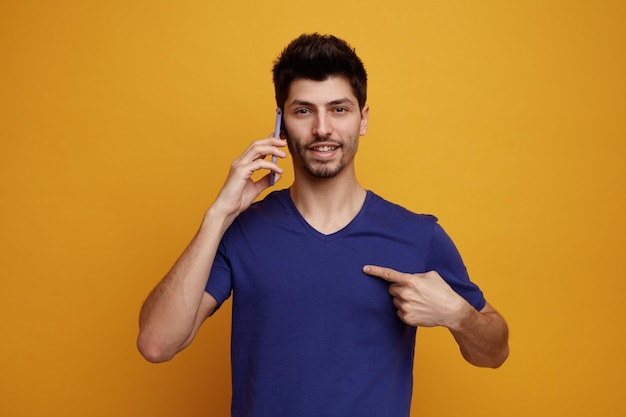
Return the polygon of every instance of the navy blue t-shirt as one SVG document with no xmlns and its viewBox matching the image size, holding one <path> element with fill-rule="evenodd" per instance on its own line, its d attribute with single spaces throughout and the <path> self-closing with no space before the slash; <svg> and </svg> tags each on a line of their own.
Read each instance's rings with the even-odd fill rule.
<svg viewBox="0 0 626 417">
<path fill-rule="evenodd" d="M 362 267 L 367 264 L 378 265 L 409 273 L 418 273 L 436 270 L 450 286 L 478 310 L 484 307 L 485 301 L 479 288 L 469 280 L 465 267 L 454 245 L 433 216 L 415 214 L 368 191 L 363 207 L 347 226 L 333 234 L 324 235 L 309 225 L 296 209 L 288 190 L 275 191 L 239 215 L 223 237 L 206 288 L 220 304 L 233 293 L 232 344 L 232 365 L 233 383 L 232 416 L 239 417 L 296 416 L 301 417 L 345 416 L 408 417 L 411 399 L 415 327 L 406 325 L 399 319 L 388 290 L 389 282 L 363 274 Z"/>
</svg>

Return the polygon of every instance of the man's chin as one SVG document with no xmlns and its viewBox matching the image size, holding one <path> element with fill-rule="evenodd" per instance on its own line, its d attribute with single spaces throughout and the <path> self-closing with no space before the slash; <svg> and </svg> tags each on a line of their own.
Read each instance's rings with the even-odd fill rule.
<svg viewBox="0 0 626 417">
<path fill-rule="evenodd" d="M 323 164 L 320 166 L 313 167 L 311 166 L 306 166 L 305 169 L 308 174 L 314 178 L 321 179 L 329 179 L 334 177 L 338 175 L 342 170 L 344 166 L 336 166 L 338 165 L 331 166 L 328 164 Z"/>
</svg>

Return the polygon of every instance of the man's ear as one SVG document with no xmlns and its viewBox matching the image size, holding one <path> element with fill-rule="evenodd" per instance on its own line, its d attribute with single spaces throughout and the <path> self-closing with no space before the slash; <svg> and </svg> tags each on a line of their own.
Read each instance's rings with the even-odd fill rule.
<svg viewBox="0 0 626 417">
<path fill-rule="evenodd" d="M 366 134 L 368 126 L 369 107 L 366 103 L 361 111 L 361 116 L 360 135 L 362 136 Z"/>
</svg>

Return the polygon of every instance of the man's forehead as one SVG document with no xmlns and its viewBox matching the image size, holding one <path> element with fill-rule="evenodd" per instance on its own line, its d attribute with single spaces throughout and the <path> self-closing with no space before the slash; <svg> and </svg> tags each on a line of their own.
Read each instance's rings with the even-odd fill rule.
<svg viewBox="0 0 626 417">
<path fill-rule="evenodd" d="M 289 93 L 285 105 L 300 104 L 356 104 L 358 101 L 354 93 L 350 84 L 346 78 L 339 76 L 334 76 L 321 81 L 309 79 L 296 79 L 290 84 Z"/>
</svg>

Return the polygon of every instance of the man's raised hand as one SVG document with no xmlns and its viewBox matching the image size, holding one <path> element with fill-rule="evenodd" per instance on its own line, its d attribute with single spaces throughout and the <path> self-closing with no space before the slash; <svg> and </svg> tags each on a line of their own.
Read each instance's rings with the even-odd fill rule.
<svg viewBox="0 0 626 417">
<path fill-rule="evenodd" d="M 225 215 L 235 217 L 249 206 L 265 188 L 270 187 L 270 177 L 269 173 L 256 182 L 251 179 L 253 173 L 264 168 L 276 173 L 276 182 L 280 179 L 283 169 L 275 163 L 264 158 L 271 155 L 280 158 L 286 158 L 286 153 L 279 148 L 286 146 L 286 141 L 279 138 L 266 138 L 254 142 L 232 163 L 226 180 L 215 202 L 214 207 L 222 211 Z"/>
</svg>

